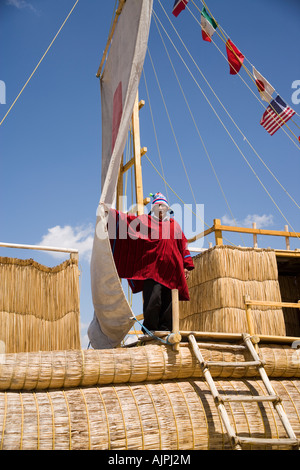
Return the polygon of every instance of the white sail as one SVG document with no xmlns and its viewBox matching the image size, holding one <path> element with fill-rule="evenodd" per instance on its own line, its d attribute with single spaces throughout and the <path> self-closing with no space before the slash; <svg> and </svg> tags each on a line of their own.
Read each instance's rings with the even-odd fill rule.
<svg viewBox="0 0 300 470">
<path fill-rule="evenodd" d="M 91 285 L 94 308 L 94 316 L 88 330 L 89 339 L 93 348 L 101 349 L 114 347 L 118 345 L 128 332 L 134 322 L 131 308 L 126 299 L 113 259 L 110 243 L 106 229 L 106 219 L 104 211 L 104 204 L 111 206 L 114 202 L 120 164 L 126 141 L 147 47 L 153 0 L 127 0 L 124 6 L 116 28 L 110 50 L 101 79 L 102 125 L 102 192 L 97 212 L 96 227 L 91 262 Z"/>
</svg>

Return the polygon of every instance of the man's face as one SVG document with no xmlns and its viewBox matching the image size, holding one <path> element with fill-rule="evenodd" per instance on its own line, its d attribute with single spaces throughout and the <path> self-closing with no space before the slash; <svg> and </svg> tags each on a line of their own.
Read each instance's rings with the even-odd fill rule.
<svg viewBox="0 0 300 470">
<path fill-rule="evenodd" d="M 164 218 L 168 210 L 168 206 L 167 206 L 164 204 L 155 204 L 153 208 L 153 211 L 156 217 L 158 217 L 161 221 Z"/>
</svg>

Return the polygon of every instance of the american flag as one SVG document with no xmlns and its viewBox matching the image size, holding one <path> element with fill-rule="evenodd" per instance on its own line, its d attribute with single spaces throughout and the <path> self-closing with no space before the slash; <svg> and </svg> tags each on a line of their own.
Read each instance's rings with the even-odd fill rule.
<svg viewBox="0 0 300 470">
<path fill-rule="evenodd" d="M 264 113 L 261 119 L 260 123 L 267 131 L 271 136 L 294 115 L 295 111 L 291 108 L 281 99 L 279 95 L 275 99 L 270 102 L 270 104 Z"/>
<path fill-rule="evenodd" d="M 180 14 L 182 10 L 184 10 L 189 0 L 175 0 L 172 13 L 176 17 Z"/>
</svg>

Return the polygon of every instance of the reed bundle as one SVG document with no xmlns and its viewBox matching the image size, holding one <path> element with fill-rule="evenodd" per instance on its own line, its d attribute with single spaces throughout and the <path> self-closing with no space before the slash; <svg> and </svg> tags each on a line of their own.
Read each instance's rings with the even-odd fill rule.
<svg viewBox="0 0 300 470">
<path fill-rule="evenodd" d="M 24 260 L 1 257 L 0 262 L 0 341 L 5 344 L 5 352 L 15 352 L 80 348 L 79 307 L 79 276 L 77 260 L 73 259 L 68 260 L 59 265 L 52 268 L 44 266 L 30 259 Z"/>
<path fill-rule="evenodd" d="M 124 383 L 138 383 L 159 380 L 184 379 L 189 378 L 202 377 L 202 371 L 189 345 L 181 345 L 178 352 L 172 350 L 169 346 L 161 345 L 148 345 L 144 347 L 122 348 L 107 350 L 82 350 L 8 354 L 0 355 L 0 390 L 5 391 L 36 390 L 67 389 L 71 388 Z M 287 345 L 262 344 L 259 349 L 261 358 L 266 361 L 265 369 L 270 377 L 291 377 L 300 378 L 300 350 L 296 350 Z M 252 360 L 244 351 L 237 351 L 231 346 L 220 343 L 218 348 L 208 343 L 200 347 L 204 360 L 219 362 L 242 362 Z M 239 378 L 254 377 L 258 376 L 257 368 L 238 366 L 225 367 L 220 366 L 211 366 L 212 377 Z"/>
<path fill-rule="evenodd" d="M 192 271 L 188 282 L 191 301 L 180 303 L 180 329 L 185 330 L 210 331 L 236 333 L 249 331 L 246 319 L 244 297 L 248 294 L 252 300 L 275 301 L 281 301 L 281 297 L 275 252 L 270 250 L 232 247 L 224 246 L 217 246 L 202 253 L 194 258 L 195 270 Z M 253 307 L 253 322 L 255 331 L 259 334 L 286 336 L 285 323 L 282 308 L 258 307 Z"/>
<path fill-rule="evenodd" d="M 32 450 L 41 449 L 49 450 L 90 449 L 135 450 L 152 449 L 157 450 L 230 449 L 229 444 L 211 394 L 205 381 L 201 379 L 180 379 L 171 381 L 109 385 L 63 390 L 52 390 L 45 392 L 27 392 L 17 393 L 12 391 L 0 393 L 0 449 L 25 449 Z M 244 436 L 270 438 L 282 438 L 286 436 L 282 425 L 271 403 L 233 402 L 225 405 L 232 423 L 238 434 Z M 300 438 L 300 420 L 299 416 L 300 402 L 300 380 L 277 379 L 270 381 L 276 393 L 282 397 L 283 406 L 297 437 Z M 217 381 L 217 388 L 228 395 L 244 394 L 245 396 L 263 394 L 263 382 L 255 379 L 221 379 Z"/>
</svg>

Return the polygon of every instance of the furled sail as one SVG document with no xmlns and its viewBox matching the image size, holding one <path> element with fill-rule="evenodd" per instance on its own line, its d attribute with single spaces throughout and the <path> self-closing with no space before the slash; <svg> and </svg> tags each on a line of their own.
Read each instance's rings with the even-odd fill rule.
<svg viewBox="0 0 300 470">
<path fill-rule="evenodd" d="M 97 212 L 96 225 L 91 262 L 91 285 L 94 308 L 94 316 L 88 330 L 88 335 L 93 348 L 102 349 L 115 347 L 120 343 L 134 323 L 132 311 L 124 293 L 114 262 L 107 230 L 107 219 L 105 215 L 105 205 L 112 206 L 115 200 L 116 189 L 120 164 L 126 141 L 147 47 L 153 0 L 127 0 L 124 6 L 116 28 L 110 50 L 101 79 L 102 127 L 102 192 Z"/>
</svg>

